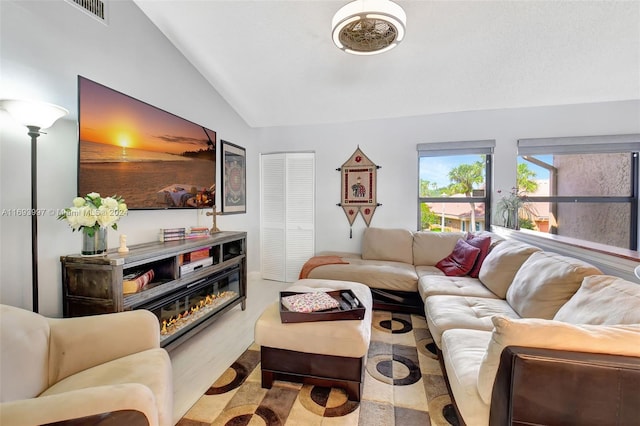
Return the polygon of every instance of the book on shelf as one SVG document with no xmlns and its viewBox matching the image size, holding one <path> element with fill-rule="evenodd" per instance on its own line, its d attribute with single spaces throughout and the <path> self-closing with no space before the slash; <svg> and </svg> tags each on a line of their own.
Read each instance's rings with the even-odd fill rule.
<svg viewBox="0 0 640 426">
<path fill-rule="evenodd" d="M 199 260 L 200 259 L 206 258 L 210 256 L 209 249 L 210 248 L 205 248 L 197 250 L 185 254 L 185 259 L 184 259 L 186 262 Z"/>
<path fill-rule="evenodd" d="M 148 270 L 140 270 L 129 273 L 123 276 L 123 294 L 130 294 L 139 292 L 146 285 L 153 280 L 155 274 L 153 268 Z"/>
<path fill-rule="evenodd" d="M 334 298 L 325 292 L 312 292 L 308 293 L 301 293 L 283 297 L 281 299 L 282 305 L 290 311 L 297 312 L 307 313 L 327 310 L 337 308 L 340 306 L 339 302 Z"/>
<path fill-rule="evenodd" d="M 187 232 L 187 228 L 160 228 L 160 235 L 167 237 L 178 235 L 184 236 Z"/>
<path fill-rule="evenodd" d="M 186 239 L 192 239 L 205 238 L 209 236 L 209 234 L 189 234 L 184 237 Z"/>
<path fill-rule="evenodd" d="M 182 235 L 172 235 L 168 236 L 160 235 L 160 241 L 163 242 L 175 241 L 184 240 L 186 236 Z"/>
<path fill-rule="evenodd" d="M 209 228 L 205 227 L 191 227 L 185 237 L 185 238 L 189 239 L 198 238 L 208 237 L 210 235 L 209 232 Z"/>
<path fill-rule="evenodd" d="M 161 231 L 164 233 L 183 233 L 183 235 L 186 231 L 186 228 L 182 227 L 183 228 L 161 228 Z"/>
<path fill-rule="evenodd" d="M 189 231 L 190 234 L 199 233 L 209 233 L 209 228 L 205 227 L 191 227 Z"/>
</svg>

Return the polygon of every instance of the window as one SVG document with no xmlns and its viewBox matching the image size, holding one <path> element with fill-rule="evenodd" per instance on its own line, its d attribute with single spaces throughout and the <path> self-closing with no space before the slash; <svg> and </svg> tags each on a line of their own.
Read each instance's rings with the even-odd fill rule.
<svg viewBox="0 0 640 426">
<path fill-rule="evenodd" d="M 520 209 L 520 227 L 592 242 L 634 250 L 638 249 L 638 152 L 640 148 L 640 135 L 572 137 L 541 139 L 524 139 L 518 141 L 518 192 L 525 196 L 524 207 Z"/>
<path fill-rule="evenodd" d="M 488 228 L 490 221 L 490 213 L 491 181 L 491 155 L 495 144 L 495 140 L 482 140 L 423 144 L 418 144 L 419 160 L 418 230 L 428 230 L 436 232 L 453 231 L 480 231 Z"/>
</svg>

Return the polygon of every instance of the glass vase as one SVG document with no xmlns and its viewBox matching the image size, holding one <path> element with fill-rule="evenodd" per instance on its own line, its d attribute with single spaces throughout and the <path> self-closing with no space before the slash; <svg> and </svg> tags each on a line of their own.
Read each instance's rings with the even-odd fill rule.
<svg viewBox="0 0 640 426">
<path fill-rule="evenodd" d="M 519 230 L 519 214 L 518 210 L 510 210 L 508 211 L 507 212 L 506 219 L 506 223 L 505 225 L 507 228 Z"/>
<path fill-rule="evenodd" d="M 83 235 L 82 242 L 82 249 L 81 254 L 85 256 L 94 256 L 106 254 L 107 248 L 107 228 L 100 228 L 94 231 L 93 236 L 89 236 L 87 232 L 83 230 L 82 235 Z"/>
</svg>

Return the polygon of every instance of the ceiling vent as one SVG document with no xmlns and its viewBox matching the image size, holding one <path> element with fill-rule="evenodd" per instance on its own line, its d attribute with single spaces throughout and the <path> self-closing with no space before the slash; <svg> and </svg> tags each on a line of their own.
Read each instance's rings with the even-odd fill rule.
<svg viewBox="0 0 640 426">
<path fill-rule="evenodd" d="M 107 5 L 106 0 L 65 0 L 69 3 L 77 7 L 94 18 L 106 24 L 107 9 Z"/>
</svg>

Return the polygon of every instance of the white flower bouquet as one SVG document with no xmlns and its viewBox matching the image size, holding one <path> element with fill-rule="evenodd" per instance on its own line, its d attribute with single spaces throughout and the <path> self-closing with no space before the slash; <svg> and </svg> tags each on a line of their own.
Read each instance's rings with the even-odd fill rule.
<svg viewBox="0 0 640 426">
<path fill-rule="evenodd" d="M 110 227 L 117 231 L 117 221 L 123 216 L 127 214 L 128 210 L 123 198 L 116 196 L 102 198 L 99 193 L 92 192 L 83 197 L 78 197 L 74 198 L 72 207 L 66 208 L 64 212 L 58 216 L 58 220 L 66 220 L 74 231 L 80 230 L 92 238 L 98 229 Z"/>
</svg>

